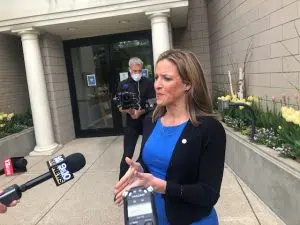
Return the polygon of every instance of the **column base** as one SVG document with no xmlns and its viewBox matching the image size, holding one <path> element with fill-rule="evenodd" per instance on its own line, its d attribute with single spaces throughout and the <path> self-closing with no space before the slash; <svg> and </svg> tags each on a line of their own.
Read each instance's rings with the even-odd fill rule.
<svg viewBox="0 0 300 225">
<path fill-rule="evenodd" d="M 38 146 L 35 146 L 33 151 L 29 153 L 29 156 L 48 156 L 52 155 L 62 148 L 63 146 L 63 145 L 55 143 L 49 146 L 42 147 Z"/>
</svg>

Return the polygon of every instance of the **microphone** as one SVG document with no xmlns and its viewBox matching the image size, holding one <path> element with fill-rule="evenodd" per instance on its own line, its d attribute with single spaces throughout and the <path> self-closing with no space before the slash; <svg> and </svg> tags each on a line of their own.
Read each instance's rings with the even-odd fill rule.
<svg viewBox="0 0 300 225">
<path fill-rule="evenodd" d="M 0 169 L 0 175 L 6 174 L 4 175 L 8 176 L 15 174 L 13 173 L 21 172 L 25 172 L 27 171 L 26 167 L 27 163 L 27 160 L 23 157 L 10 157 L 12 158 L 8 158 L 4 160 L 3 161 L 3 169 Z"/>
<path fill-rule="evenodd" d="M 65 183 L 74 178 L 73 173 L 77 172 L 84 167 L 86 163 L 85 158 L 81 153 L 74 153 L 65 158 L 62 154 L 48 161 L 47 163 L 49 171 L 19 186 L 15 184 L 5 189 L 0 196 L 0 202 L 8 207 L 12 201 L 20 199 L 22 197 L 22 193 L 31 188 L 51 178 L 53 178 L 57 186 Z"/>
</svg>

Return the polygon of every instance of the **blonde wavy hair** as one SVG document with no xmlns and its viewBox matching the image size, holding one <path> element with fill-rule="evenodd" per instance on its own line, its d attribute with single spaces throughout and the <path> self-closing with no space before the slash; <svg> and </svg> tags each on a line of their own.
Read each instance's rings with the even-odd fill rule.
<svg viewBox="0 0 300 225">
<path fill-rule="evenodd" d="M 191 88 L 189 90 L 186 94 L 187 101 L 186 102 L 186 108 L 188 112 L 190 121 L 194 126 L 198 126 L 201 123 L 198 119 L 199 116 L 213 116 L 217 118 L 217 115 L 213 114 L 211 98 L 207 87 L 203 71 L 199 61 L 196 55 L 189 51 L 177 49 L 171 49 L 162 53 L 157 60 L 156 65 L 163 60 L 167 60 L 173 63 L 177 68 L 177 70 L 183 82 L 184 83 L 190 85 Z M 153 122 L 163 116 L 166 112 L 166 107 L 157 105 L 153 113 L 152 118 Z"/>
</svg>

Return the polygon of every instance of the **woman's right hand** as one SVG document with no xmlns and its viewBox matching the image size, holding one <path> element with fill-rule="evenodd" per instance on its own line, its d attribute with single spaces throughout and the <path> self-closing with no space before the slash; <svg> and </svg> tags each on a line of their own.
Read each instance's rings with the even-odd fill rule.
<svg viewBox="0 0 300 225">
<path fill-rule="evenodd" d="M 143 172 L 143 169 L 140 163 L 134 161 L 127 157 L 125 159 L 126 162 L 129 166 L 129 168 L 125 174 L 117 183 L 114 188 L 115 202 L 116 204 L 120 204 L 123 200 L 123 192 L 128 189 L 125 189 L 128 187 L 134 182 L 135 178 L 137 172 Z"/>
</svg>

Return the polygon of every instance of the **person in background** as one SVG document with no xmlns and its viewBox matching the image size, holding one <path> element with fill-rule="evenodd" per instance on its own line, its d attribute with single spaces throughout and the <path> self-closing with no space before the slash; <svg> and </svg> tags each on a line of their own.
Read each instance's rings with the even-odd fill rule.
<svg viewBox="0 0 300 225">
<path fill-rule="evenodd" d="M 124 191 L 136 186 L 153 187 L 159 225 L 218 225 L 218 218 L 214 206 L 219 199 L 224 167 L 226 139 L 224 128 L 218 120 L 219 116 L 213 113 L 211 100 L 200 63 L 195 55 L 188 51 L 172 49 L 161 54 L 157 61 L 155 69 L 155 81 L 156 101 L 157 105 L 152 116 L 146 117 L 144 126 L 142 143 L 140 156 L 137 162 L 126 157 L 126 162 L 130 167 L 126 173 L 115 186 L 114 191 L 116 204 L 121 204 L 123 200 L 122 195 Z"/>
<path fill-rule="evenodd" d="M 133 156 L 136 145 L 138 138 L 142 133 L 143 127 L 143 121 L 148 111 L 149 110 L 144 108 L 144 104 L 147 100 L 155 98 L 155 94 L 153 82 L 150 78 L 142 77 L 143 62 L 139 57 L 134 57 L 129 60 L 129 67 L 130 77 L 127 79 L 120 82 L 118 86 L 118 93 L 123 92 L 129 92 L 134 93 L 138 100 L 138 104 L 141 106 L 138 108 L 123 109 L 122 107 L 119 107 L 119 111 L 122 113 L 126 113 L 126 125 L 124 129 L 123 155 L 120 164 L 120 168 L 119 179 L 124 176 L 129 167 L 128 166 L 125 160 L 126 157 L 132 158 Z"/>
</svg>

